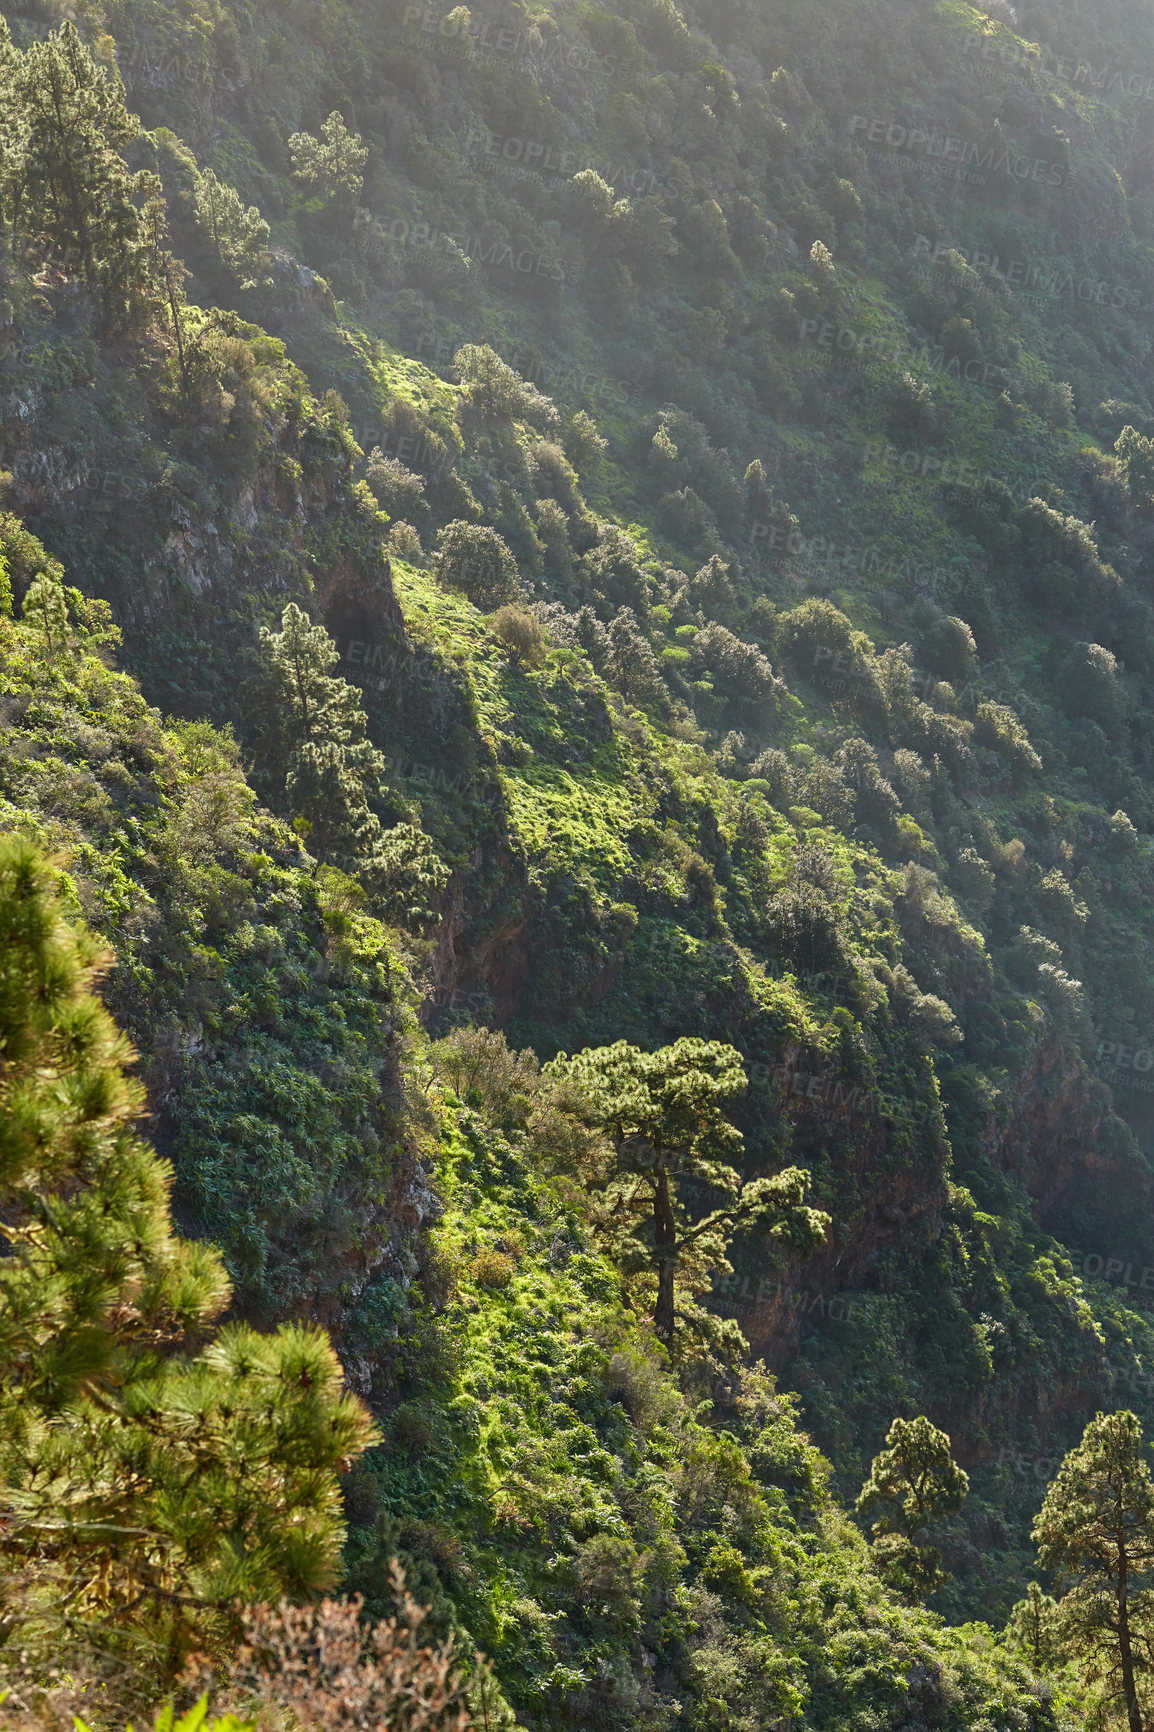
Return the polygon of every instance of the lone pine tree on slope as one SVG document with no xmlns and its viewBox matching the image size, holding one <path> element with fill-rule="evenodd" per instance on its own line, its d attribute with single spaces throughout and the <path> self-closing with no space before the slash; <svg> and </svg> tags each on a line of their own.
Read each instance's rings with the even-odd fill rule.
<svg viewBox="0 0 1154 1732">
<path fill-rule="evenodd" d="M 319 860 L 358 876 L 374 895 L 377 909 L 390 922 L 418 927 L 429 921 L 450 874 L 422 829 L 403 821 L 386 830 L 376 809 L 388 799 L 386 759 L 369 738 L 367 717 L 359 689 L 333 671 L 340 660 L 336 645 L 323 625 L 316 624 L 293 602 L 283 612 L 280 632 L 261 629 L 256 669 L 249 690 L 258 730 L 258 784 L 272 804 L 288 810 Z"/>
<path fill-rule="evenodd" d="M 557 1060 L 544 1068 L 548 1075 L 577 1084 L 615 1150 L 615 1166 L 599 1196 L 598 1214 L 626 1276 L 643 1271 L 656 1278 L 653 1325 L 665 1342 L 673 1341 L 679 1305 L 686 1316 L 695 1314 L 694 1295 L 709 1287 L 712 1272 L 730 1270 L 726 1252 L 738 1227 L 759 1225 L 800 1253 L 812 1251 L 823 1241 L 830 1217 L 805 1205 L 808 1175 L 795 1166 L 773 1176 L 744 1181 L 732 1162 L 741 1155 L 744 1138 L 726 1116 L 725 1107 L 748 1086 L 740 1054 L 727 1044 L 686 1037 L 650 1055 L 624 1041 Z M 684 1189 L 695 1180 L 724 1199 L 698 1219 L 691 1217 Z"/>
</svg>

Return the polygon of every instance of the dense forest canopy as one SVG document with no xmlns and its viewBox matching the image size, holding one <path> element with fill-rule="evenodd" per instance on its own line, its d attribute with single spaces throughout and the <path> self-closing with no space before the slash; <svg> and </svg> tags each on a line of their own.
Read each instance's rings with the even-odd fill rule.
<svg viewBox="0 0 1154 1732">
<path fill-rule="evenodd" d="M 1154 1716 L 1154 589 L 1154 14 L 1135 0 L 829 0 L 539 0 L 17 0 L 0 8 L 0 1691 L 11 1723 L 360 1726 L 792 1732 L 1146 1727 Z"/>
</svg>

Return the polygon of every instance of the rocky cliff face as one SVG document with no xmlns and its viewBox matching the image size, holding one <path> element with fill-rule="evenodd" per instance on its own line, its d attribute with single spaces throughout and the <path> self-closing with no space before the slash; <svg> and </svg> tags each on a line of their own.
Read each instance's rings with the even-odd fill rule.
<svg viewBox="0 0 1154 1732">
<path fill-rule="evenodd" d="M 839 1200 L 829 1246 L 802 1264 L 765 1246 L 747 1243 L 735 1259 L 736 1274 L 718 1283 L 718 1309 L 739 1319 L 755 1353 L 775 1369 L 787 1368 L 815 1327 L 844 1321 L 864 1292 L 884 1291 L 895 1275 L 894 1254 L 909 1269 L 941 1238 L 947 1199 L 947 1157 L 936 1115 L 906 1101 L 889 1101 L 838 1075 L 807 1071 L 789 1051 L 764 1075 L 790 1128 L 790 1156 L 826 1170 Z M 1154 1196 L 1153 1178 L 1116 1115 L 1101 1084 L 1088 1076 L 1078 1053 L 1054 1035 L 1039 1042 L 1015 1089 L 1008 1112 L 986 1126 L 982 1151 L 996 1169 L 1022 1183 L 1041 1227 L 1075 1246 L 1092 1239 L 1085 1272 L 1092 1277 L 1116 1266 L 1118 1281 L 1154 1262 L 1131 1240 L 1125 1222 L 1144 1218 Z M 1076 1355 L 1065 1376 L 1040 1384 L 1017 1414 L 1046 1436 L 1101 1383 L 1105 1361 L 1098 1343 L 1086 1337 L 1087 1360 Z M 1103 1209 L 1103 1199 L 1116 1199 L 1113 1211 Z"/>
<path fill-rule="evenodd" d="M 1009 1122 L 988 1128 L 986 1143 L 989 1158 L 1001 1169 L 1021 1178 L 1034 1202 L 1040 1224 L 1068 1242 L 1091 1191 L 1100 1202 L 1113 1196 L 1124 1200 L 1124 1211 L 1133 1219 L 1147 1219 L 1154 1199 L 1154 1177 L 1123 1122 L 1116 1116 L 1108 1088 L 1089 1075 L 1077 1050 L 1056 1036 L 1040 1043 L 1016 1090 Z"/>
<path fill-rule="evenodd" d="M 778 1371 L 794 1359 L 804 1335 L 818 1317 L 837 1316 L 849 1302 L 844 1296 L 876 1287 L 887 1280 L 881 1269 L 889 1253 L 900 1246 L 903 1262 L 917 1258 L 940 1234 L 946 1195 L 947 1153 L 938 1111 L 915 1100 L 890 1097 L 832 1069 L 823 1070 L 805 1061 L 799 1048 L 789 1048 L 776 1066 L 766 1067 L 765 1086 L 774 1097 L 785 1129 L 788 1158 L 824 1173 L 823 1191 L 834 1217 L 828 1245 L 804 1263 L 765 1243 L 747 1243 L 732 1278 L 720 1288 L 723 1305 L 736 1313 L 756 1355 Z"/>
</svg>

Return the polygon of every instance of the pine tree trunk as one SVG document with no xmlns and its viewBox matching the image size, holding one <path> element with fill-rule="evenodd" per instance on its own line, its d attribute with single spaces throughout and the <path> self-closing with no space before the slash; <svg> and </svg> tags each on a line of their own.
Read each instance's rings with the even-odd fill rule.
<svg viewBox="0 0 1154 1732">
<path fill-rule="evenodd" d="M 189 390 L 189 375 L 184 346 L 179 306 L 173 287 L 171 277 L 166 270 L 166 286 L 178 353 L 180 370 L 185 393 Z"/>
<path fill-rule="evenodd" d="M 1128 1614 L 1127 1565 L 1124 1547 L 1120 1551 L 1117 1597 L 1118 1613 L 1118 1636 L 1123 1688 L 1129 1723 L 1129 1732 L 1143 1732 L 1143 1724 L 1136 1691 L 1133 1658 Z"/>
<path fill-rule="evenodd" d="M 668 1174 L 662 1170 L 657 1178 L 657 1184 L 654 1196 L 654 1247 L 658 1268 L 659 1285 L 655 1317 L 655 1328 L 658 1335 L 667 1342 L 672 1340 L 675 1325 L 674 1286 L 676 1247 L 676 1226 L 670 1196 Z"/>
</svg>

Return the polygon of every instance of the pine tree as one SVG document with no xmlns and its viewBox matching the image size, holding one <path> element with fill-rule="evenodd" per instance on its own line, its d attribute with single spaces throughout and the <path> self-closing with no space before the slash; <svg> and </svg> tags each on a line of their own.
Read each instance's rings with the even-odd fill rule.
<svg viewBox="0 0 1154 1732">
<path fill-rule="evenodd" d="M 792 1167 L 773 1177 L 744 1182 L 731 1161 L 739 1157 L 744 1141 L 724 1110 L 748 1086 L 739 1053 L 728 1045 L 685 1037 L 651 1055 L 625 1042 L 552 1061 L 544 1074 L 577 1085 L 589 1102 L 592 1115 L 611 1139 L 616 1152 L 616 1170 L 599 1198 L 599 1213 L 627 1276 L 643 1270 L 656 1277 L 655 1330 L 668 1343 L 674 1339 L 680 1287 L 682 1314 L 697 1318 L 691 1296 L 709 1286 L 712 1274 L 732 1272 L 726 1253 L 737 1226 L 761 1224 L 796 1251 L 809 1252 L 822 1242 L 830 1217 L 805 1205 L 808 1175 Z M 694 1221 L 682 1190 L 693 1182 L 729 1199 Z"/>
<path fill-rule="evenodd" d="M 22 59 L 12 42 L 10 29 L 5 19 L 0 15 L 0 233 L 10 221 L 17 166 L 23 159 L 25 129 L 23 115 L 16 98 L 16 80 Z"/>
<path fill-rule="evenodd" d="M 82 1636 L 107 1642 L 120 1633 L 151 1644 L 154 1670 L 171 1674 L 191 1645 L 217 1647 L 232 1629 L 235 1602 L 309 1597 L 333 1583 L 342 1531 L 337 1474 L 374 1439 L 367 1413 L 342 1390 L 342 1371 L 322 1331 L 297 1325 L 264 1337 L 246 1326 L 212 1327 L 230 1300 L 228 1282 L 216 1251 L 176 1238 L 169 1217 L 170 1169 L 132 1129 L 145 1104 L 142 1088 L 125 1073 L 134 1055 L 98 998 L 95 985 L 112 960 L 62 908 L 56 874 L 29 842 L 0 840 L 0 1566 L 0 1648 L 31 1653 Z"/>
<path fill-rule="evenodd" d="M 920 1543 L 917 1536 L 942 1515 L 961 1508 L 969 1488 L 968 1476 L 953 1460 L 948 1436 L 922 1415 L 910 1421 L 895 1419 L 886 1438 L 886 1448 L 873 1459 L 870 1475 L 856 1503 L 859 1513 L 882 1505 L 882 1513 L 873 1525 L 875 1563 L 882 1575 L 911 1598 L 934 1592 L 948 1578 L 941 1569 L 938 1549 Z"/>
<path fill-rule="evenodd" d="M 167 214 L 163 199 L 155 197 L 148 200 L 142 214 L 142 234 L 151 276 L 157 295 L 168 313 L 175 345 L 182 386 L 187 394 L 191 384 L 190 356 L 185 333 L 187 303 L 185 293 L 185 285 L 190 273 L 168 246 Z"/>
<path fill-rule="evenodd" d="M 369 803 L 382 799 L 387 763 L 367 738 L 367 720 L 357 689 L 331 671 L 339 661 L 338 649 L 323 625 L 314 625 L 294 602 L 283 611 L 280 633 L 261 629 L 258 669 L 251 688 L 259 729 L 261 775 L 273 796 L 284 793 L 294 816 L 306 820 L 311 846 L 321 859 L 347 865 L 368 856 L 380 834 L 380 824 Z"/>
<path fill-rule="evenodd" d="M 668 692 L 661 675 L 660 665 L 631 608 L 623 606 L 615 615 L 608 629 L 609 657 L 606 678 L 626 697 L 637 704 L 660 708 L 668 705 Z"/>
<path fill-rule="evenodd" d="M 139 134 L 139 122 L 127 111 L 119 78 L 98 65 L 69 21 L 41 42 L 33 42 L 23 56 L 0 53 L 0 99 L 10 112 L 0 117 L 0 129 L 11 144 L 3 171 L 4 215 L 17 239 L 99 294 L 106 314 L 123 316 L 142 299 L 148 277 L 139 205 L 162 190 L 155 175 L 128 172 L 122 152 Z"/>
<path fill-rule="evenodd" d="M 294 178 L 304 187 L 317 190 L 325 199 L 351 208 L 361 190 L 368 153 L 359 134 L 349 132 L 339 112 L 333 110 L 323 124 L 319 138 L 304 131 L 289 136 L 288 147 L 292 157 Z"/>
<path fill-rule="evenodd" d="M 29 586 L 22 603 L 22 616 L 26 624 L 33 625 L 43 641 L 46 659 L 50 661 L 71 647 L 67 602 L 60 568 L 54 561 L 49 570 L 37 576 Z"/>
<path fill-rule="evenodd" d="M 292 602 L 284 610 L 280 634 L 262 628 L 257 671 L 250 687 L 254 713 L 259 719 L 259 775 L 273 805 L 286 805 L 320 859 L 360 876 L 376 895 L 384 917 L 412 926 L 426 923 L 449 874 L 424 833 L 407 823 L 386 832 L 371 804 L 385 799 L 386 760 L 370 742 L 359 690 L 332 672 L 340 656 L 324 626 L 316 625 Z"/>
<path fill-rule="evenodd" d="M 1044 1594 L 1038 1583 L 1031 1581 L 1025 1598 L 1015 1604 L 1011 1611 L 1004 1634 L 1007 1644 L 1025 1655 L 1035 1672 L 1042 1672 L 1061 1657 L 1059 1608 L 1052 1596 Z"/>
<path fill-rule="evenodd" d="M 194 191 L 196 220 L 209 238 L 218 261 L 243 290 L 269 284 L 272 279 L 268 276 L 270 228 L 256 206 L 245 206 L 235 188 L 219 180 L 209 169 L 195 177 Z"/>
<path fill-rule="evenodd" d="M 1131 1732 L 1144 1732 L 1138 1683 L 1154 1674 L 1154 1482 L 1145 1458 L 1140 1422 L 1131 1411 L 1098 1416 L 1087 1426 L 1080 1444 L 1068 1454 L 1048 1490 L 1033 1532 L 1041 1565 L 1057 1572 L 1061 1582 L 1070 1586 L 1059 1603 L 1063 1635 L 1068 1651 L 1088 1661 L 1090 1679 L 1104 1682 L 1108 1695 L 1122 1700 Z"/>
<path fill-rule="evenodd" d="M 1148 514 L 1154 501 L 1154 441 L 1127 425 L 1123 428 L 1114 445 L 1114 450 L 1121 462 L 1123 478 L 1130 501 L 1144 515 Z"/>
</svg>

